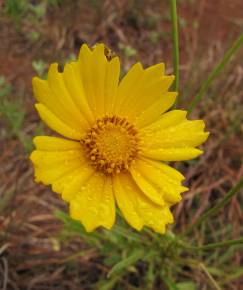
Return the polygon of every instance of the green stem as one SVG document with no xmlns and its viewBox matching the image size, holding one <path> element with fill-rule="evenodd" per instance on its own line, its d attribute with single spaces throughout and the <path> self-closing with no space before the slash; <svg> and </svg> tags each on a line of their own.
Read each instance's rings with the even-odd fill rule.
<svg viewBox="0 0 243 290">
<path fill-rule="evenodd" d="M 171 14 L 172 27 L 173 45 L 173 69 L 175 77 L 175 81 L 174 84 L 173 89 L 178 92 L 179 90 L 179 49 L 178 30 L 177 11 L 176 4 L 176 0 L 170 0 Z"/>
<path fill-rule="evenodd" d="M 223 247 L 228 246 L 243 244 L 243 238 L 238 239 L 232 240 L 231 240 L 214 243 L 211 243 L 206 245 L 200 246 L 194 246 L 184 245 L 186 249 L 187 248 L 193 250 L 197 250 L 201 251 L 214 249 Z"/>
<path fill-rule="evenodd" d="M 225 54 L 218 64 L 209 75 L 208 77 L 203 83 L 198 93 L 193 100 L 190 105 L 188 110 L 188 114 L 190 114 L 198 103 L 199 103 L 203 96 L 206 92 L 214 79 L 219 75 L 225 66 L 230 60 L 231 58 L 240 47 L 243 43 L 243 34 L 241 34 L 231 47 Z"/>
<path fill-rule="evenodd" d="M 189 233 L 196 227 L 202 223 L 204 221 L 211 216 L 213 216 L 218 213 L 220 209 L 224 207 L 232 198 L 243 186 L 243 178 L 241 178 L 237 184 L 229 190 L 227 194 L 225 195 L 223 199 L 218 202 L 215 206 L 205 212 L 195 223 L 188 227 L 188 228 L 183 235 L 187 235 Z"/>
</svg>

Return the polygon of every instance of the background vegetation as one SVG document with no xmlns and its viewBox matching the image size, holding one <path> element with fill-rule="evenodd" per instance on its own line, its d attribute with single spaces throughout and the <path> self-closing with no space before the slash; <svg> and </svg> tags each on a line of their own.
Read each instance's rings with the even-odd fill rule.
<svg viewBox="0 0 243 290">
<path fill-rule="evenodd" d="M 242 244 L 242 204 L 243 198 L 241 193 L 243 169 L 242 159 L 243 77 L 242 56 L 242 21 L 243 2 L 239 0 L 224 1 L 220 0 L 177 0 L 180 59 L 180 92 L 177 106 L 186 109 L 191 108 L 191 118 L 204 118 L 211 135 L 204 148 L 206 153 L 197 160 L 175 164 L 186 176 L 186 186 L 190 186 L 190 191 L 184 194 L 184 201 L 173 208 L 176 222 L 163 237 L 145 229 L 141 234 L 131 230 L 120 218 L 112 231 L 98 231 L 88 235 L 81 225 L 68 218 L 66 205 L 49 188 L 33 183 L 33 170 L 27 157 L 32 149 L 32 136 L 47 132 L 33 108 L 34 101 L 31 86 L 31 79 L 35 74 L 45 77 L 49 63 L 54 62 L 64 63 L 76 57 L 81 44 L 86 42 L 92 45 L 99 41 L 104 42 L 121 56 L 124 72 L 138 59 L 146 66 L 163 61 L 167 64 L 167 74 L 173 73 L 173 39 L 170 9 L 170 1 L 148 0 L 75 0 L 71 1 L 63 0 L 7 0 L 0 3 L 0 196 L 0 288 L 4 290 L 43 290 L 47 289 L 70 290 L 108 289 L 121 290 L 152 290 L 243 289 Z"/>
</svg>

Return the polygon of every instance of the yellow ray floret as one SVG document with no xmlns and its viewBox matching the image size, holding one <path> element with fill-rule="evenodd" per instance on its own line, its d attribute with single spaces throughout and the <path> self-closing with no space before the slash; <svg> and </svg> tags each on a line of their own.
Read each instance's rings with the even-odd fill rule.
<svg viewBox="0 0 243 290">
<path fill-rule="evenodd" d="M 175 161 L 193 159 L 204 152 L 196 147 L 206 141 L 209 133 L 204 131 L 205 124 L 202 120 L 187 120 L 186 111 L 176 110 L 168 111 L 176 100 L 177 92 L 168 91 L 175 77 L 165 75 L 165 65 L 161 63 L 144 69 L 141 63 L 136 63 L 124 77 L 120 80 L 120 63 L 119 58 L 102 44 L 98 44 L 91 48 L 84 44 L 80 50 L 78 60 L 65 65 L 63 72 L 58 72 L 58 64 L 52 64 L 49 70 L 47 80 L 42 80 L 37 77 L 33 78 L 33 89 L 37 101 L 36 108 L 42 120 L 53 130 L 64 137 L 40 136 L 35 137 L 33 141 L 36 148 L 32 153 L 30 157 L 35 169 L 35 180 L 51 186 L 53 191 L 59 193 L 63 200 L 70 204 L 70 213 L 71 217 L 81 222 L 87 231 L 92 231 L 100 226 L 111 229 L 115 221 L 115 207 L 118 206 L 127 222 L 137 230 L 141 230 L 144 226 L 152 228 L 155 232 L 164 233 L 168 224 L 173 223 L 173 217 L 169 208 L 181 200 L 181 194 L 189 189 L 182 185 L 183 175 L 162 161 Z"/>
</svg>

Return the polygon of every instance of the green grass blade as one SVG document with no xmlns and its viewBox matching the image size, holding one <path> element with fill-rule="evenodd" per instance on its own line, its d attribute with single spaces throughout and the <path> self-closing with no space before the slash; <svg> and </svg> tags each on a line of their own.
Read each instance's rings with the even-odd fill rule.
<svg viewBox="0 0 243 290">
<path fill-rule="evenodd" d="M 210 217 L 213 216 L 219 212 L 232 198 L 243 186 L 243 178 L 241 178 L 237 184 L 228 191 L 228 192 L 224 197 L 224 198 L 219 201 L 215 206 L 208 210 L 203 214 L 201 216 L 195 223 L 188 227 L 184 234 L 185 235 L 191 232 L 192 230 L 203 222 Z"/>
<path fill-rule="evenodd" d="M 179 288 L 177 286 L 169 277 L 163 276 L 163 280 L 166 285 L 168 288 L 168 290 L 179 290 Z"/>
<path fill-rule="evenodd" d="M 238 239 L 230 240 L 220 242 L 212 243 L 206 245 L 198 246 L 185 246 L 188 247 L 190 249 L 198 251 L 210 250 L 223 247 L 228 247 L 230 246 L 243 244 L 243 238 Z"/>
<path fill-rule="evenodd" d="M 234 280 L 239 278 L 242 277 L 243 277 L 243 267 L 241 267 L 237 269 L 234 273 L 230 274 L 229 274 L 221 280 L 223 280 L 223 283 L 227 283 Z"/>
<path fill-rule="evenodd" d="M 172 23 L 172 27 L 173 45 L 173 69 L 175 77 L 175 79 L 173 87 L 174 90 L 177 91 L 179 90 L 179 44 L 178 29 L 177 10 L 176 4 L 176 0 L 170 0 L 171 19 Z"/>
<path fill-rule="evenodd" d="M 241 46 L 243 43 L 243 34 L 241 34 L 238 38 L 233 44 L 232 46 L 225 54 L 218 64 L 209 75 L 208 77 L 203 83 L 198 93 L 193 100 L 190 105 L 188 109 L 188 114 L 190 114 L 198 103 L 199 103 L 203 96 L 206 92 L 213 81 L 221 72 L 225 66 L 230 60 L 232 57 Z"/>
<path fill-rule="evenodd" d="M 108 274 L 108 278 L 119 273 L 128 267 L 134 264 L 140 259 L 144 256 L 144 251 L 141 249 L 137 249 L 139 250 L 134 251 L 131 255 L 121 261 L 112 267 Z"/>
</svg>

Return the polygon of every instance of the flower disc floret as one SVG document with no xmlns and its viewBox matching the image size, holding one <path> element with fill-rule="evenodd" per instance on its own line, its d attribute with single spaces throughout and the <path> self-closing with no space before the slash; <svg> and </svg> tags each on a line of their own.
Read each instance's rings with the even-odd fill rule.
<svg viewBox="0 0 243 290">
<path fill-rule="evenodd" d="M 135 159 L 138 153 L 139 149 L 139 140 L 137 135 L 137 131 L 134 126 L 127 121 L 126 118 L 122 118 L 117 116 L 105 116 L 105 117 L 98 119 L 93 127 L 91 127 L 87 134 L 81 141 L 83 145 L 88 158 L 96 169 L 100 170 L 107 174 L 112 174 L 119 173 L 122 171 L 128 170 L 131 164 Z"/>
</svg>

